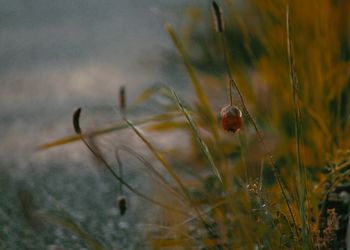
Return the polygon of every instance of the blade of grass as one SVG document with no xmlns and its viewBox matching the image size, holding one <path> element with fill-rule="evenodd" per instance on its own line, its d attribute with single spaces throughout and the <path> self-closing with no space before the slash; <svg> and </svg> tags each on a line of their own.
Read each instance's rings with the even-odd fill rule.
<svg viewBox="0 0 350 250">
<path fill-rule="evenodd" d="M 304 245 L 307 246 L 308 242 L 309 226 L 307 222 L 307 211 L 306 207 L 307 195 L 307 185 L 306 170 L 303 162 L 302 153 L 303 136 L 302 135 L 302 117 L 299 99 L 300 99 L 299 93 L 300 87 L 298 79 L 295 68 L 292 47 L 292 42 L 290 34 L 291 25 L 290 24 L 289 6 L 287 3 L 286 12 L 286 18 L 287 40 L 287 45 L 288 59 L 290 80 L 293 96 L 293 102 L 295 121 L 296 148 L 297 152 L 297 163 L 298 169 L 297 182 L 299 202 L 299 211 L 301 219 L 301 224 L 302 240 Z"/>
<path fill-rule="evenodd" d="M 172 99 L 172 98 L 167 91 L 164 91 L 164 85 L 162 84 L 157 84 L 148 88 L 140 94 L 137 98 L 137 99 L 133 105 L 134 106 L 138 106 L 140 105 L 151 98 L 153 96 L 158 94 L 159 95 L 169 100 L 170 102 Z"/>
<path fill-rule="evenodd" d="M 120 150 L 121 151 L 128 153 L 132 156 L 136 158 L 139 162 L 141 162 L 144 167 L 151 173 L 153 173 L 154 177 L 157 177 L 156 180 L 170 192 L 176 196 L 179 200 L 179 201 L 183 202 L 184 198 L 179 192 L 172 187 L 172 186 L 154 166 L 149 162 L 140 154 L 133 149 L 125 145 L 120 145 L 115 148 L 117 154 Z"/>
<path fill-rule="evenodd" d="M 209 103 L 208 99 L 203 90 L 201 86 L 193 68 L 191 64 L 186 51 L 175 32 L 171 26 L 172 25 L 166 24 L 165 28 L 178 51 L 184 63 L 195 91 L 200 104 L 205 113 L 209 120 L 211 131 L 216 139 L 220 138 L 219 137 L 218 129 L 216 124 L 217 124 L 215 117 Z"/>
<path fill-rule="evenodd" d="M 147 131 L 161 132 L 174 131 L 183 130 L 187 128 L 187 123 L 184 121 L 168 121 L 165 123 L 158 123 L 147 128 Z"/>
<path fill-rule="evenodd" d="M 104 165 L 110 172 L 115 178 L 115 179 L 136 195 L 145 200 L 149 201 L 149 202 L 169 210 L 184 214 L 188 214 L 185 211 L 175 208 L 171 206 L 158 201 L 142 193 L 130 185 L 122 178 L 118 175 L 104 158 L 97 152 L 92 148 L 81 134 L 80 137 L 83 142 L 86 146 L 94 155 L 100 161 L 104 164 Z"/>
<path fill-rule="evenodd" d="M 193 221 L 198 219 L 197 215 L 193 215 L 195 216 L 189 217 L 185 220 L 177 224 L 170 228 L 173 229 L 180 228 L 187 224 L 192 223 L 193 223 Z M 206 214 L 209 214 L 214 210 L 219 207 L 226 204 L 227 202 L 227 200 L 219 200 L 219 201 L 214 204 L 215 205 L 210 206 L 210 208 L 206 209 L 207 210 L 202 213 Z M 167 236 L 171 232 L 166 233 L 165 231 L 164 235 Z"/>
<path fill-rule="evenodd" d="M 84 144 L 90 151 L 110 172 L 116 180 L 122 184 L 128 189 L 135 194 L 141 198 L 150 202 L 154 204 L 169 210 L 184 214 L 187 214 L 187 212 L 169 205 L 165 204 L 154 199 L 146 195 L 134 188 L 130 185 L 114 171 L 112 167 L 99 152 L 94 149 L 87 141 L 84 137 L 80 125 L 80 120 L 81 108 L 79 108 L 74 112 L 73 117 L 73 123 L 75 131 L 80 138 L 81 140 Z M 125 119 L 125 116 L 122 117 Z"/>
<path fill-rule="evenodd" d="M 194 209 L 200 219 L 205 227 L 209 230 L 208 226 L 201 214 L 200 210 L 199 209 L 194 203 L 192 199 L 188 190 L 172 167 L 165 159 L 160 153 L 145 137 L 141 132 L 132 122 L 125 118 L 124 119 L 125 121 L 128 125 L 135 133 L 145 144 L 150 151 L 154 156 L 162 165 L 168 172 L 178 185 L 187 198 L 189 202 Z"/>
<path fill-rule="evenodd" d="M 219 171 L 215 164 L 211 154 L 207 146 L 204 141 L 200 138 L 199 132 L 195 123 L 192 119 L 190 115 L 181 102 L 179 98 L 173 89 L 170 89 L 171 92 L 174 98 L 174 100 L 177 104 L 179 108 L 186 118 L 187 121 L 190 126 L 194 136 L 203 154 L 207 160 L 213 173 L 220 181 L 223 185 L 223 182 Z"/>
<path fill-rule="evenodd" d="M 43 144 L 38 147 L 38 150 L 44 150 L 55 147 L 71 143 L 80 140 L 80 136 L 75 134 L 73 135 L 67 136 L 57 140 L 52 141 L 48 143 Z M 102 135 L 120 130 L 124 129 L 129 127 L 124 123 L 120 123 L 106 128 L 96 130 L 89 132 L 83 134 L 84 137 L 92 137 Z M 137 121 L 134 123 L 138 125 L 145 124 L 151 122 L 159 122 L 175 117 L 182 115 L 181 113 L 171 113 L 167 114 L 163 114 L 154 116 Z"/>
</svg>

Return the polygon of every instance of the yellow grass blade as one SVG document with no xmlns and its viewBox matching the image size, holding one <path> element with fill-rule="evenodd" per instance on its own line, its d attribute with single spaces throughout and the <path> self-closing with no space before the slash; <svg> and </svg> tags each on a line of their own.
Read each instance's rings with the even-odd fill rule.
<svg viewBox="0 0 350 250">
<path fill-rule="evenodd" d="M 71 143 L 80 140 L 80 135 L 78 135 L 74 134 L 43 144 L 38 147 L 38 150 L 43 150 L 63 145 Z M 129 126 L 124 123 L 120 123 L 109 127 L 88 132 L 85 133 L 81 136 L 86 137 L 97 136 L 113 132 L 124 129 L 128 127 Z M 170 114 L 163 114 L 154 116 L 140 120 L 134 123 L 138 125 L 143 124 L 145 124 L 151 122 L 158 122 L 166 120 L 180 115 L 180 113 L 172 113 Z"/>
<path fill-rule="evenodd" d="M 137 127 L 130 121 L 126 119 L 125 120 L 125 121 L 128 125 L 142 141 L 143 141 L 154 156 L 162 165 L 165 168 L 181 189 L 187 198 L 189 202 L 194 209 L 200 219 L 203 223 L 204 226 L 208 226 L 207 225 L 202 216 L 199 209 L 198 208 L 194 203 L 189 192 L 189 191 L 184 184 L 181 179 L 174 170 L 172 166 L 168 163 L 160 152 L 148 141 Z"/>
<path fill-rule="evenodd" d="M 184 47 L 183 46 L 177 36 L 175 32 L 169 24 L 167 24 L 165 28 L 178 51 L 182 58 L 188 73 L 193 86 L 197 96 L 199 103 L 204 111 L 209 120 L 210 125 L 212 132 L 216 139 L 219 137 L 218 129 L 217 129 L 215 116 L 214 115 L 209 103 L 208 99 L 202 88 L 191 64 L 188 57 Z"/>
</svg>

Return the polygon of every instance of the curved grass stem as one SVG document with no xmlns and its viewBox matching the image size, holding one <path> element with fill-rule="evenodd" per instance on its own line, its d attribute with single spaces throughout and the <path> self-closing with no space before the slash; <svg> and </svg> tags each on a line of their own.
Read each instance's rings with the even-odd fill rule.
<svg viewBox="0 0 350 250">
<path fill-rule="evenodd" d="M 116 180 L 123 185 L 133 193 L 147 201 L 154 204 L 169 210 L 172 211 L 187 215 L 188 217 L 188 213 L 180 209 L 174 208 L 174 206 L 171 206 L 158 201 L 145 195 L 134 188 L 130 185 L 121 177 L 115 172 L 111 166 L 105 159 L 98 151 L 94 149 L 94 147 L 89 144 L 84 137 L 83 133 L 80 126 L 80 118 L 81 108 L 78 108 L 74 113 L 73 117 L 73 121 L 74 129 L 76 133 L 84 144 L 93 155 L 105 166 Z"/>
<path fill-rule="evenodd" d="M 175 208 L 174 207 L 155 200 L 154 199 L 147 196 L 137 190 L 131 186 L 118 175 L 104 158 L 90 146 L 83 136 L 81 136 L 81 140 L 93 155 L 104 164 L 104 165 L 114 177 L 114 178 L 132 192 L 141 198 L 166 209 L 183 214 L 187 215 L 189 214 L 179 209 Z"/>
<path fill-rule="evenodd" d="M 206 229 L 211 232 L 211 228 L 205 220 L 200 210 L 194 202 L 189 192 L 189 191 L 181 180 L 180 178 L 173 169 L 172 167 L 165 159 L 156 149 L 143 135 L 139 129 L 135 127 L 135 125 L 130 121 L 124 117 L 124 120 L 135 133 L 145 144 L 154 156 L 162 165 L 168 172 L 172 177 L 178 185 L 188 200 L 190 204 L 196 213 Z"/>
<path fill-rule="evenodd" d="M 118 145 L 115 150 L 117 155 L 121 151 L 122 151 L 129 154 L 139 161 L 145 167 L 152 173 L 156 181 L 171 193 L 181 202 L 184 203 L 185 197 L 181 194 L 174 188 L 172 186 L 162 175 L 159 171 L 155 170 L 157 169 L 141 155 L 133 149 L 125 145 Z"/>
<path fill-rule="evenodd" d="M 290 32 L 291 27 L 290 22 L 289 8 L 289 4 L 287 4 L 286 9 L 286 20 L 287 42 L 288 63 L 289 69 L 289 75 L 292 92 L 295 122 L 296 149 L 297 155 L 297 164 L 298 170 L 297 179 L 299 206 L 299 211 L 301 223 L 301 227 L 302 239 L 304 245 L 307 245 L 308 243 L 309 226 L 307 222 L 307 208 L 309 205 L 307 199 L 308 194 L 307 189 L 307 182 L 306 169 L 304 165 L 302 154 L 303 146 L 303 130 L 302 115 L 300 101 L 300 86 L 298 78 L 295 67 L 293 53 L 293 46 L 291 37 Z"/>
<path fill-rule="evenodd" d="M 224 55 L 227 72 L 229 79 L 229 88 L 230 102 L 232 106 L 232 96 L 233 88 L 235 88 L 238 94 L 243 111 L 253 126 L 263 149 L 268 158 L 271 165 L 274 176 L 277 182 L 288 209 L 296 234 L 299 235 L 299 230 L 298 232 L 296 221 L 292 210 L 291 205 L 288 199 L 287 193 L 278 170 L 271 153 L 266 146 L 266 144 L 261 132 L 256 123 L 254 119 L 250 113 L 248 109 L 241 91 L 240 90 L 237 83 L 234 78 L 230 68 L 229 57 L 225 40 L 224 32 L 220 32 L 222 50 Z"/>
</svg>

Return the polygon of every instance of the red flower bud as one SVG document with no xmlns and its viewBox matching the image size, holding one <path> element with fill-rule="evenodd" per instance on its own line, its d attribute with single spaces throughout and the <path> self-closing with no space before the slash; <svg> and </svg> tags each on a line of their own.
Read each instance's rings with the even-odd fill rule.
<svg viewBox="0 0 350 250">
<path fill-rule="evenodd" d="M 221 109 L 221 122 L 223 129 L 229 132 L 233 132 L 234 133 L 240 130 L 241 127 L 243 122 L 241 110 L 235 106 L 227 105 Z"/>
</svg>

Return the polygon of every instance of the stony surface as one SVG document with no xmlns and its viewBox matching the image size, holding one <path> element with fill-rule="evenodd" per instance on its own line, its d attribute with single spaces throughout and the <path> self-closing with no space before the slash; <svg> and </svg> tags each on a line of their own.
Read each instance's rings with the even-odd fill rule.
<svg viewBox="0 0 350 250">
<path fill-rule="evenodd" d="M 63 166 L 54 164 L 44 169 L 33 166 L 22 169 L 11 168 L 11 164 L 6 164 L 6 168 L 1 168 L 0 181 L 0 249 L 88 249 L 85 243 L 73 234 L 62 228 L 51 224 L 45 224 L 38 227 L 33 227 L 24 216 L 18 193 L 21 189 L 32 193 L 34 200 L 34 205 L 37 210 L 43 212 L 67 213 L 85 230 L 104 245 L 108 249 L 147 249 L 142 223 L 146 221 L 152 209 L 147 210 L 143 201 L 127 193 L 129 204 L 127 212 L 123 217 L 119 215 L 117 204 L 118 186 L 113 178 L 106 172 L 92 168 L 77 165 Z"/>
</svg>

